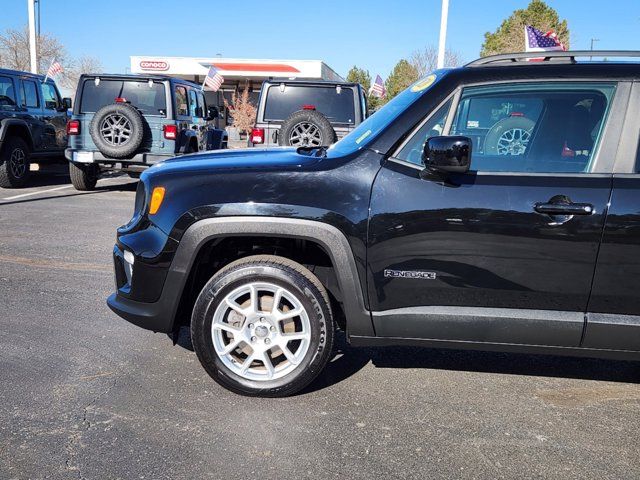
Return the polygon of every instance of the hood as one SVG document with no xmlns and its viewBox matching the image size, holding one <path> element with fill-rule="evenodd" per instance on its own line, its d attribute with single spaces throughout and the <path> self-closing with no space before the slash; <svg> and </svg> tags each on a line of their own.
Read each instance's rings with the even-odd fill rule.
<svg viewBox="0 0 640 480">
<path fill-rule="evenodd" d="M 266 148 L 260 149 L 252 148 L 232 150 L 221 150 L 181 156 L 173 158 L 157 164 L 148 169 L 149 175 L 158 174 L 167 174 L 185 172 L 193 173 L 204 172 L 210 172 L 214 170 L 296 170 L 322 161 L 322 157 L 297 152 L 296 148 L 288 147 L 281 148 Z"/>
</svg>

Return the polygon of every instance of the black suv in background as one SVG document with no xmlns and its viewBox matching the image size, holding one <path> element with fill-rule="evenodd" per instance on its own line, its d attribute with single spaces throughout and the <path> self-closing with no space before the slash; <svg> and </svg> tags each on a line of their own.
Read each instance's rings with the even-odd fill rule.
<svg viewBox="0 0 640 480">
<path fill-rule="evenodd" d="M 21 187 L 27 182 L 30 172 L 30 163 L 40 163 L 64 160 L 64 149 L 67 143 L 65 126 L 67 122 L 67 111 L 71 106 L 71 98 L 62 98 L 53 80 L 48 78 L 44 83 L 44 76 L 18 71 L 0 69 L 0 187 Z"/>
<path fill-rule="evenodd" d="M 118 75 L 95 74 L 80 76 L 73 115 L 67 126 L 69 144 L 65 154 L 70 163 L 70 175 L 74 187 L 79 190 L 90 190 L 94 188 L 101 171 L 107 169 L 119 169 L 135 176 L 149 166 L 159 161 L 178 155 L 227 148 L 227 135 L 225 131 L 212 127 L 209 122 L 217 118 L 218 114 L 216 107 L 208 108 L 200 86 L 187 81 L 165 76 L 153 75 Z"/>
<path fill-rule="evenodd" d="M 330 145 L 349 133 L 367 117 L 366 95 L 360 84 L 347 82 L 288 80 L 266 80 L 262 86 L 257 108 L 256 123 L 249 138 L 249 146 L 314 146 Z"/>
<path fill-rule="evenodd" d="M 640 170 L 638 159 L 640 132 L 640 64 L 612 59 L 640 52 L 545 52 L 546 60 L 530 64 L 526 59 L 541 56 L 541 52 L 486 57 L 459 69 L 439 70 L 409 87 L 333 146 L 211 153 L 194 162 L 173 159 L 142 174 L 131 221 L 119 228 L 114 253 L 116 291 L 107 302 L 122 317 L 153 331 L 173 332 L 182 324 L 190 325 L 193 346 L 202 365 L 214 379 L 231 390 L 248 395 L 281 396 L 298 391 L 315 378 L 330 358 L 336 325 L 342 328 L 353 345 L 413 344 L 434 347 L 569 355 L 640 360 Z M 608 62 L 577 62 L 576 57 L 608 57 Z"/>
</svg>

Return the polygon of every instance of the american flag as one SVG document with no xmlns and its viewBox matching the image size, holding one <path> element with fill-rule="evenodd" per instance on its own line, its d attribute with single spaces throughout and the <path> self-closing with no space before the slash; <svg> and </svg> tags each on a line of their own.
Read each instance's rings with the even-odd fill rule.
<svg viewBox="0 0 640 480">
<path fill-rule="evenodd" d="M 61 73 L 65 70 L 63 68 L 58 62 L 54 61 L 50 66 L 47 72 L 46 76 L 49 77 L 53 77 L 60 73 Z"/>
<path fill-rule="evenodd" d="M 218 91 L 224 81 L 224 78 L 218 71 L 215 67 L 211 66 L 204 80 L 203 87 L 203 91 L 205 86 L 210 89 L 214 92 Z"/>
<path fill-rule="evenodd" d="M 380 98 L 384 97 L 386 94 L 386 88 L 385 90 L 383 79 L 379 76 L 381 75 L 377 75 L 374 84 L 370 87 L 369 91 L 369 95 L 371 95 Z"/>
<path fill-rule="evenodd" d="M 531 26 L 527 25 L 525 28 L 525 37 L 526 51 L 529 52 L 556 51 L 565 51 L 566 49 L 564 45 L 559 40 L 556 33 L 551 30 L 545 33 Z"/>
</svg>

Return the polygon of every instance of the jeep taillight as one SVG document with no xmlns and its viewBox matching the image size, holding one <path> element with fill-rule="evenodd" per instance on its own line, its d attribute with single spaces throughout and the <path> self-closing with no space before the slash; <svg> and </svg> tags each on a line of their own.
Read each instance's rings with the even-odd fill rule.
<svg viewBox="0 0 640 480">
<path fill-rule="evenodd" d="M 80 122 L 77 120 L 69 120 L 67 123 L 66 129 L 67 135 L 79 135 L 80 133 Z"/>
<path fill-rule="evenodd" d="M 164 125 L 163 130 L 165 139 L 174 140 L 177 138 L 178 133 L 178 129 L 176 125 Z"/>
<path fill-rule="evenodd" d="M 263 144 L 265 135 L 264 129 L 260 128 L 253 128 L 251 132 L 251 142 L 254 144 Z"/>
</svg>

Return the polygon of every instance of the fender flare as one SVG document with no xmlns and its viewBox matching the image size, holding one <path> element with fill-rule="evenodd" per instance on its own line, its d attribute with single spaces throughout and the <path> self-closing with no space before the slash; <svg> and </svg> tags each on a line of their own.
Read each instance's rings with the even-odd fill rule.
<svg viewBox="0 0 640 480">
<path fill-rule="evenodd" d="M 238 236 L 276 236 L 309 240 L 319 244 L 323 247 L 331 259 L 342 294 L 344 311 L 347 322 L 347 335 L 375 335 L 371 315 L 365 307 L 364 297 L 353 252 L 344 234 L 334 226 L 317 221 L 277 217 L 239 216 L 237 217 L 220 217 L 204 219 L 194 223 L 186 231 L 181 239 L 171 264 L 163 289 L 160 301 L 170 314 L 166 324 L 166 331 L 172 330 L 179 302 L 184 290 L 189 273 L 197 254 L 206 242 L 219 237 Z"/>
<path fill-rule="evenodd" d="M 28 137 L 27 143 L 29 144 L 30 148 L 33 148 L 33 141 L 31 135 L 31 131 L 27 122 L 21 119 L 17 118 L 6 118 L 0 121 L 0 144 L 5 141 L 6 134 L 9 128 L 13 126 L 18 126 L 25 129 L 27 133 Z"/>
</svg>

